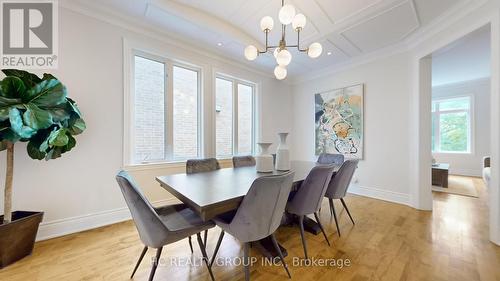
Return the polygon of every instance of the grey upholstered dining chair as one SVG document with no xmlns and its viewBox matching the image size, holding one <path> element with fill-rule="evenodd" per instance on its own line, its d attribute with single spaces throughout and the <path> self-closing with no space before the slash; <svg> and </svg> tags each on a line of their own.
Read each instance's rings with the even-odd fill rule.
<svg viewBox="0 0 500 281">
<path fill-rule="evenodd" d="M 314 214 L 316 220 L 321 230 L 328 245 L 330 246 L 329 240 L 319 219 L 318 212 L 323 198 L 325 194 L 326 190 L 334 172 L 335 165 L 323 165 L 314 167 L 303 182 L 297 192 L 288 204 L 286 208 L 287 212 L 297 215 L 299 218 L 299 224 L 301 236 L 305 257 L 308 260 L 307 248 L 304 231 L 304 216 L 311 214 Z"/>
<path fill-rule="evenodd" d="M 217 243 L 211 263 L 212 266 L 226 231 L 240 241 L 244 243 L 244 257 L 245 279 L 248 281 L 250 274 L 248 260 L 250 242 L 258 241 L 266 237 L 270 236 L 273 244 L 278 253 L 283 266 L 290 279 L 291 277 L 288 268 L 276 239 L 274 233 L 279 226 L 282 218 L 293 181 L 294 172 L 289 172 L 285 174 L 261 177 L 255 180 L 237 210 L 222 215 L 214 219 L 215 222 L 222 230 Z"/>
<path fill-rule="evenodd" d="M 322 164 L 329 164 L 342 165 L 344 161 L 344 155 L 340 154 L 321 153 L 318 158 L 317 163 Z"/>
<path fill-rule="evenodd" d="M 346 160 L 331 181 L 325 194 L 325 197 L 329 198 L 330 211 L 335 220 L 336 225 L 338 234 L 340 236 L 340 231 L 337 217 L 333 201 L 333 199 L 339 199 L 344 207 L 353 225 L 355 224 L 353 219 L 345 202 L 343 198 L 346 196 L 347 190 L 351 182 L 353 176 L 358 164 L 359 160 Z"/>
<path fill-rule="evenodd" d="M 216 226 L 211 221 L 205 222 L 190 209 L 183 204 L 170 205 L 159 208 L 154 208 L 144 196 L 139 188 L 128 173 L 124 171 L 120 171 L 116 178 L 130 211 L 141 240 L 145 246 L 142 252 L 130 278 L 133 277 L 149 247 L 157 249 L 156 256 L 150 273 L 149 280 L 153 280 L 156 269 L 162 252 L 163 246 L 176 242 L 196 234 L 198 239 L 198 243 L 212 280 L 215 280 L 209 264 L 205 246 L 201 240 L 200 232 Z"/>
<path fill-rule="evenodd" d="M 207 158 L 205 159 L 190 159 L 186 161 L 186 174 L 191 174 L 218 170 L 220 169 L 220 165 L 216 158 Z M 207 229 L 204 233 L 204 245 L 208 244 L 207 243 L 208 234 L 208 230 Z M 189 243 L 192 254 L 193 252 L 192 239 L 189 236 Z"/>
<path fill-rule="evenodd" d="M 234 156 L 232 159 L 234 169 L 235 168 L 252 166 L 254 166 L 256 165 L 256 161 L 254 157 L 252 156 Z"/>
</svg>

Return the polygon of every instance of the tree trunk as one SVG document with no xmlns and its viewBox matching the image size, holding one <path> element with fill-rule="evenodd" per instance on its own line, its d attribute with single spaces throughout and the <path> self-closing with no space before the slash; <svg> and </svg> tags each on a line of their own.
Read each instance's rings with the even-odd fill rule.
<svg viewBox="0 0 500 281">
<path fill-rule="evenodd" d="M 12 221 L 12 187 L 13 179 L 14 157 L 14 144 L 11 142 L 7 142 L 7 158 L 6 175 L 4 195 L 4 216 L 3 223 L 6 224 Z"/>
</svg>

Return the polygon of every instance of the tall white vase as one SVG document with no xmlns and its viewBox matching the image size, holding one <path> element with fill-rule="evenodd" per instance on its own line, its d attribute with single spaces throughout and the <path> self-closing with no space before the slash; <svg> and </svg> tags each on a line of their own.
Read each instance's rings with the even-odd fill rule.
<svg viewBox="0 0 500 281">
<path fill-rule="evenodd" d="M 290 169 L 290 153 L 289 148 L 286 142 L 286 139 L 288 135 L 288 133 L 279 133 L 280 141 L 279 145 L 277 149 L 276 158 L 276 170 L 285 171 L 291 170 Z"/>
<path fill-rule="evenodd" d="M 273 144 L 271 143 L 257 143 L 259 146 L 260 150 L 260 154 L 255 157 L 256 161 L 256 168 L 257 172 L 273 172 L 274 169 L 273 164 L 273 159 L 272 155 L 268 152 L 269 147 Z"/>
</svg>

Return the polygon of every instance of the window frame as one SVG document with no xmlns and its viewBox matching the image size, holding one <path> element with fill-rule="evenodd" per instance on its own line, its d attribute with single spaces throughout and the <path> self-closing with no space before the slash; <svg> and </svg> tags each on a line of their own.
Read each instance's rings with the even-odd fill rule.
<svg viewBox="0 0 500 281">
<path fill-rule="evenodd" d="M 172 163 L 185 162 L 187 158 L 183 158 L 173 159 L 173 149 L 174 112 L 173 108 L 174 96 L 174 77 L 173 68 L 177 67 L 197 72 L 197 154 L 196 158 L 200 158 L 203 154 L 202 119 L 202 90 L 202 68 L 196 65 L 173 59 L 137 49 L 132 48 L 129 56 L 126 61 L 129 65 L 124 64 L 129 70 L 129 77 L 124 77 L 130 81 L 128 92 L 125 96 L 125 126 L 124 165 L 129 166 L 152 165 L 167 163 Z M 165 122 L 164 127 L 165 154 L 164 159 L 136 162 L 134 158 L 134 150 L 135 144 L 134 139 L 135 127 L 134 129 L 135 107 L 135 57 L 137 56 L 164 64 L 165 77 L 164 84 L 164 107 L 165 105 L 164 118 Z"/>
<path fill-rule="evenodd" d="M 258 84 L 225 74 L 216 72 L 213 82 L 214 84 L 214 113 L 215 114 L 217 103 L 217 91 L 216 89 L 217 79 L 220 79 L 228 81 L 232 83 L 232 105 L 233 109 L 232 120 L 232 155 L 218 155 L 216 146 L 217 142 L 216 127 L 217 129 L 216 118 L 214 114 L 214 152 L 216 159 L 229 159 L 235 156 L 242 156 L 247 154 L 240 154 L 238 151 L 238 119 L 239 115 L 238 108 L 238 85 L 250 86 L 252 90 L 252 115 L 251 122 L 252 120 L 251 139 L 251 155 L 255 154 L 257 128 L 257 90 Z"/>
<path fill-rule="evenodd" d="M 434 118 L 434 130 L 430 133 L 434 135 L 434 150 L 432 150 L 432 154 L 465 154 L 474 155 L 474 130 L 475 132 L 474 123 L 474 94 L 468 94 L 466 95 L 449 96 L 443 97 L 433 98 L 432 101 L 431 106 L 437 108 L 434 112 L 431 107 L 431 113 Z M 468 131 L 467 134 L 467 151 L 442 151 L 440 147 L 441 145 L 441 136 L 440 119 L 441 115 L 445 114 L 456 113 L 461 113 L 464 112 L 467 114 Z M 459 109 L 447 110 L 441 111 L 439 107 L 440 103 L 457 99 L 461 99 L 466 97 L 469 101 L 469 105 L 468 109 Z"/>
</svg>

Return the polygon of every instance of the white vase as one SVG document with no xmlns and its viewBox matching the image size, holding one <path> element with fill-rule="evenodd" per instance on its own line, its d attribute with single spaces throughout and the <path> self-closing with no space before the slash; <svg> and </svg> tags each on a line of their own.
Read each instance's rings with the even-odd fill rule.
<svg viewBox="0 0 500 281">
<path fill-rule="evenodd" d="M 255 157 L 256 159 L 256 168 L 257 172 L 273 172 L 274 168 L 273 163 L 273 157 L 268 151 L 269 147 L 273 144 L 271 143 L 257 143 L 260 149 L 260 154 Z"/>
<path fill-rule="evenodd" d="M 288 133 L 279 133 L 280 141 L 279 145 L 277 149 L 276 158 L 276 170 L 285 171 L 291 170 L 290 169 L 290 153 L 289 148 L 286 142 L 286 139 L 288 135 Z"/>
</svg>

